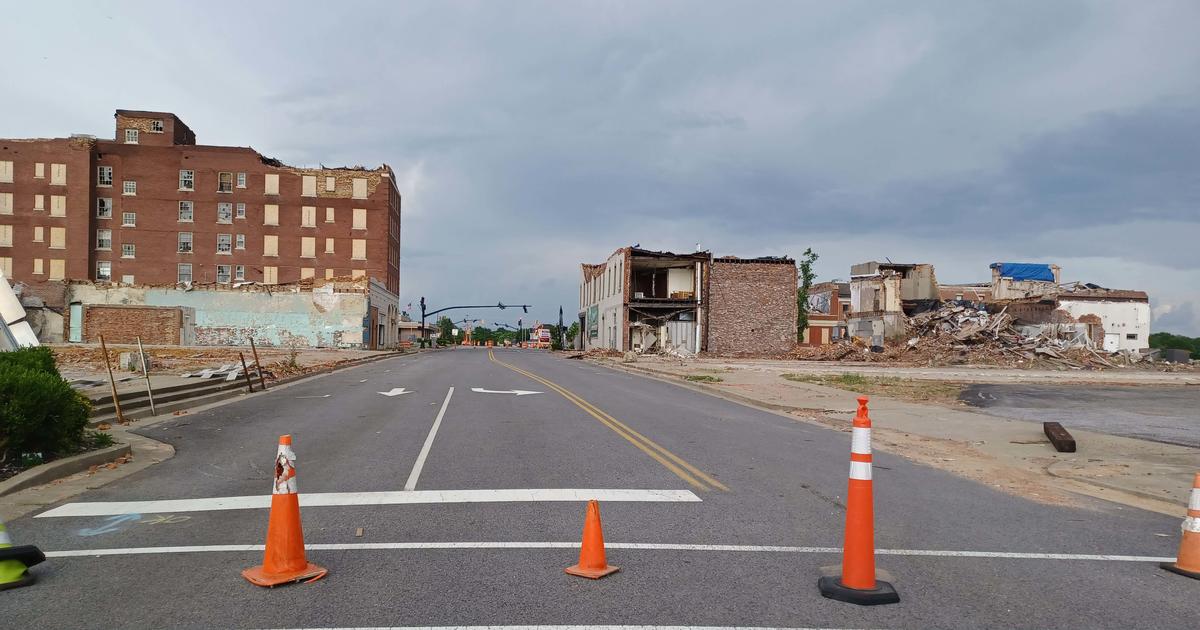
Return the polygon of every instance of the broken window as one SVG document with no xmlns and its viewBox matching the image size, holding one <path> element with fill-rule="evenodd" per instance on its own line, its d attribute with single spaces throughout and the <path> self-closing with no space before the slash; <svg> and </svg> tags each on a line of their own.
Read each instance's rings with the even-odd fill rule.
<svg viewBox="0 0 1200 630">
<path fill-rule="evenodd" d="M 180 222 L 193 222 L 193 202 L 189 201 L 179 201 L 178 220 Z"/>
<path fill-rule="evenodd" d="M 245 281 L 245 265 L 235 265 L 234 279 L 238 281 Z"/>
<path fill-rule="evenodd" d="M 233 190 L 233 172 L 219 172 L 218 177 L 218 192 L 225 193 L 231 193 Z"/>
<path fill-rule="evenodd" d="M 228 283 L 231 279 L 231 265 L 216 265 L 216 281 L 219 283 Z"/>
<path fill-rule="evenodd" d="M 151 127 L 150 131 L 154 133 L 162 133 L 164 130 L 164 124 L 162 120 L 155 119 L 151 121 Z"/>
<path fill-rule="evenodd" d="M 177 283 L 192 283 L 192 265 L 189 263 L 182 263 L 177 265 Z"/>
<path fill-rule="evenodd" d="M 190 232 L 180 232 L 178 235 L 178 252 L 183 253 L 191 253 L 193 250 L 193 234 Z"/>
<path fill-rule="evenodd" d="M 98 261 L 96 268 L 96 281 L 111 281 L 111 262 L 107 261 Z"/>
<path fill-rule="evenodd" d="M 217 203 L 217 223 L 226 223 L 224 224 L 232 223 L 233 217 L 233 203 Z"/>
<path fill-rule="evenodd" d="M 232 250 L 232 234 L 217 234 L 217 253 L 222 254 L 229 254 Z"/>
<path fill-rule="evenodd" d="M 97 198 L 96 211 L 96 218 L 109 219 L 112 217 L 112 212 L 113 206 L 111 198 Z"/>
<path fill-rule="evenodd" d="M 190 170 L 180 170 L 179 175 L 179 190 L 190 191 L 194 190 L 194 171 Z"/>
<path fill-rule="evenodd" d="M 108 229 L 98 229 L 96 232 L 96 249 L 101 250 L 110 250 L 112 242 L 111 237 L 112 232 Z"/>
<path fill-rule="evenodd" d="M 112 186 L 113 182 L 113 166 L 97 166 L 97 186 L 106 187 Z"/>
</svg>

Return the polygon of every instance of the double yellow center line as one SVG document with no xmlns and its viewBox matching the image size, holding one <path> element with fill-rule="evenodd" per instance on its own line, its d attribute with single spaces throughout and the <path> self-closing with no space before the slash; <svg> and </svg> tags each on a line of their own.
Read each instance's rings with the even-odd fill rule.
<svg viewBox="0 0 1200 630">
<path fill-rule="evenodd" d="M 605 412 L 576 394 L 546 379 L 496 358 L 493 351 L 489 350 L 489 360 L 534 380 L 555 391 L 638 448 L 695 488 L 702 490 L 717 490 L 728 491 L 728 487 L 698 469 L 694 466 Z"/>
</svg>

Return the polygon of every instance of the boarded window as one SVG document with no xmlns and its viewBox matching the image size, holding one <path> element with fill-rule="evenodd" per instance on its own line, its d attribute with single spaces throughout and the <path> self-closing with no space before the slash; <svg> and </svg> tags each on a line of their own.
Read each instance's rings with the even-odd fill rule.
<svg viewBox="0 0 1200 630">
<path fill-rule="evenodd" d="M 316 196 L 316 176 L 310 175 L 302 175 L 302 196 Z"/>
<path fill-rule="evenodd" d="M 45 164 L 40 162 L 35 164 L 35 178 L 41 179 L 45 178 Z"/>
<path fill-rule="evenodd" d="M 330 268 L 326 268 L 328 269 L 325 269 L 325 279 L 329 280 L 333 278 L 334 276 L 334 269 Z"/>
<path fill-rule="evenodd" d="M 279 195 L 279 174 L 265 174 L 264 179 L 264 194 L 271 195 Z"/>
<path fill-rule="evenodd" d="M 45 196 L 41 194 L 34 195 L 34 210 L 41 211 L 45 210 L 44 199 L 45 201 Z M 0 200 L 0 204 L 3 204 L 2 200 Z"/>
<path fill-rule="evenodd" d="M 353 178 L 353 184 L 352 197 L 356 199 L 367 199 L 367 179 L 363 178 Z"/>
<path fill-rule="evenodd" d="M 301 237 L 301 257 L 315 257 L 315 237 Z"/>
<path fill-rule="evenodd" d="M 33 261 L 33 274 L 40 275 L 44 273 L 44 259 L 40 258 L 35 258 Z"/>
<path fill-rule="evenodd" d="M 44 242 L 44 228 L 41 226 L 35 226 L 33 234 L 33 242 Z"/>
<path fill-rule="evenodd" d="M 305 268 L 301 268 L 300 273 L 300 277 L 303 281 L 303 279 L 310 279 L 314 277 L 315 273 L 315 268 Z"/>
<path fill-rule="evenodd" d="M 13 161 L 0 161 L 0 183 L 13 183 Z"/>
<path fill-rule="evenodd" d="M 353 211 L 353 218 L 352 229 L 359 229 L 363 230 L 367 229 L 367 218 L 366 209 L 360 208 L 355 208 Z"/>
<path fill-rule="evenodd" d="M 50 216 L 61 217 L 66 217 L 66 195 L 51 195 L 51 201 Z"/>
<path fill-rule="evenodd" d="M 335 209 L 331 207 L 327 207 L 325 210 L 325 223 L 335 223 Z"/>
<path fill-rule="evenodd" d="M 356 269 L 351 271 L 351 276 L 356 279 L 360 279 L 366 277 L 366 271 L 363 269 Z"/>
<path fill-rule="evenodd" d="M 53 249 L 65 249 L 65 243 L 66 229 L 63 227 L 50 227 L 50 242 L 49 247 Z"/>
<path fill-rule="evenodd" d="M 65 259 L 50 259 L 48 279 L 51 280 L 62 280 L 65 276 Z"/>
<path fill-rule="evenodd" d="M 269 204 L 264 206 L 264 225 L 279 226 L 279 205 Z"/>
<path fill-rule="evenodd" d="M 10 277 L 13 275 L 12 268 L 12 257 L 0 257 L 0 271 L 6 276 Z"/>
<path fill-rule="evenodd" d="M 66 185 L 66 164 L 51 164 L 51 185 Z"/>
<path fill-rule="evenodd" d="M 13 226 L 9 225 L 0 225 L 0 247 L 12 247 L 13 235 Z"/>
<path fill-rule="evenodd" d="M 334 192 L 336 189 L 336 178 L 332 176 L 326 176 L 325 179 L 325 190 L 328 192 Z"/>
<path fill-rule="evenodd" d="M 278 284 L 278 268 L 273 266 L 264 266 L 263 271 L 263 284 Z"/>
<path fill-rule="evenodd" d="M 264 235 L 263 247 L 264 251 L 263 256 L 278 256 L 278 235 Z"/>
<path fill-rule="evenodd" d="M 325 253 L 329 253 L 331 254 L 335 252 L 335 238 L 325 238 Z"/>
<path fill-rule="evenodd" d="M 316 207 L 308 206 L 302 206 L 302 214 L 301 227 L 316 227 Z"/>
<path fill-rule="evenodd" d="M 352 239 L 352 259 L 359 260 L 366 260 L 366 239 Z"/>
<path fill-rule="evenodd" d="M 13 214 L 13 193 L 9 192 L 0 192 L 0 214 L 9 215 Z"/>
</svg>

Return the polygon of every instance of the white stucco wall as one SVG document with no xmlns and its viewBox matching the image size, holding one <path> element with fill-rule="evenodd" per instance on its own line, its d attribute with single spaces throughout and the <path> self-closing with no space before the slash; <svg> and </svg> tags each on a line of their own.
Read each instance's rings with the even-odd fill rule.
<svg viewBox="0 0 1200 630">
<path fill-rule="evenodd" d="M 581 292 L 584 297 L 581 311 L 586 312 L 592 306 L 597 306 L 599 322 L 598 337 L 588 338 L 586 328 L 582 333 L 585 338 L 585 348 L 599 348 L 622 349 L 622 333 L 626 324 L 624 317 L 624 250 L 618 250 L 606 262 L 606 268 L 600 275 L 588 282 L 582 283 Z"/>
<path fill-rule="evenodd" d="M 1150 323 L 1150 308 L 1148 303 L 1132 301 L 1075 300 L 1059 295 L 1059 308 L 1066 311 L 1077 320 L 1084 315 L 1093 314 L 1099 316 L 1106 335 L 1116 335 L 1116 349 L 1121 350 L 1141 350 L 1149 347 Z M 1112 343 L 1111 338 L 1106 338 L 1106 346 Z M 1136 335 L 1136 339 L 1129 339 L 1127 335 Z"/>
</svg>

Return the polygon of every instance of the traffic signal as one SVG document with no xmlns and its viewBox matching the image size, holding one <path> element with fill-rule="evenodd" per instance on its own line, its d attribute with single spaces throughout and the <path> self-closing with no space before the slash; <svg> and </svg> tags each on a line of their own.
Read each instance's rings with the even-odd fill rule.
<svg viewBox="0 0 1200 630">
<path fill-rule="evenodd" d="M 528 313 L 528 307 L 527 305 L 523 305 L 522 307 L 524 312 L 527 313 Z"/>
<path fill-rule="evenodd" d="M 423 314 L 426 310 L 426 302 L 424 297 L 423 295 L 420 299 L 420 304 L 422 312 Z"/>
</svg>

